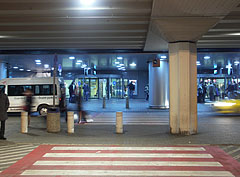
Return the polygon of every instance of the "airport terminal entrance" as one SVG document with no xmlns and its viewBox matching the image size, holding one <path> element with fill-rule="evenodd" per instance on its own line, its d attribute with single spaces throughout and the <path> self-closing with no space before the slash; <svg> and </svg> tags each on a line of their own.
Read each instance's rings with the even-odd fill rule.
<svg viewBox="0 0 240 177">
<path fill-rule="evenodd" d="M 104 96 L 107 99 L 115 98 L 119 99 L 123 98 L 128 95 L 128 90 L 127 86 L 129 81 L 128 79 L 118 78 L 77 78 L 79 79 L 75 79 L 75 81 L 76 87 L 78 91 L 75 92 L 78 92 L 80 88 L 81 92 L 82 97 L 83 95 L 83 85 L 86 84 L 89 86 L 89 98 L 92 99 L 103 99 Z M 66 87 L 67 89 L 72 82 L 72 80 L 66 80 L 66 84 L 68 85 Z M 67 96 L 69 96 L 68 90 L 67 92 Z"/>
</svg>

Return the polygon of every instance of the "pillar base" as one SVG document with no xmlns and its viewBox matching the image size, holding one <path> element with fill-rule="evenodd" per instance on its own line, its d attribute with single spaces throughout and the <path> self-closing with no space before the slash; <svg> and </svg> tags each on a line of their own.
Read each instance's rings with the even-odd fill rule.
<svg viewBox="0 0 240 177">
<path fill-rule="evenodd" d="M 156 106 L 150 105 L 149 108 L 152 109 L 169 109 L 169 106 Z"/>
</svg>

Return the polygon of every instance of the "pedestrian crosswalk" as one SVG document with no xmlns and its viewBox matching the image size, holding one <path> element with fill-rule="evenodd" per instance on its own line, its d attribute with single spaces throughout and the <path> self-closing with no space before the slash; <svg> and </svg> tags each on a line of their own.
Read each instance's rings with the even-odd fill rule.
<svg viewBox="0 0 240 177">
<path fill-rule="evenodd" d="M 30 152 L 34 150 L 38 145 L 30 144 L 12 144 L 8 145 L 4 145 L 0 146 L 0 172 L 7 168 L 21 159 Z"/>
<path fill-rule="evenodd" d="M 217 147 L 207 146 L 167 146 L 145 147 L 128 147 L 113 145 L 92 146 L 68 145 L 41 145 L 21 160 L 6 170 L 0 173 L 0 177 L 5 177 L 12 173 L 15 177 L 33 176 L 40 177 L 49 176 L 59 176 L 63 177 L 76 176 L 138 176 L 169 176 L 173 177 L 186 176 L 203 176 L 207 177 L 220 176 L 229 177 L 240 176 L 240 164 Z"/>
<path fill-rule="evenodd" d="M 166 116 L 161 115 L 160 117 L 160 113 L 131 113 L 127 112 L 129 113 L 123 113 L 123 124 L 126 125 L 169 125 L 169 118 L 166 114 Z M 92 114 L 91 119 L 94 121 L 91 121 L 90 125 L 115 125 L 116 123 L 116 113 L 110 112 L 106 113 L 98 113 Z"/>
</svg>

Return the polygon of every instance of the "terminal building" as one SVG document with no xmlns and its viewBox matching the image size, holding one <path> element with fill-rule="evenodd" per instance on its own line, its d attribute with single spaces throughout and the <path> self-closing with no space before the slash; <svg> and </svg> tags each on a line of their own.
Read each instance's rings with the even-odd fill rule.
<svg viewBox="0 0 240 177">
<path fill-rule="evenodd" d="M 146 97 L 144 90 L 146 85 L 149 84 L 149 108 L 170 108 L 170 131 L 174 134 L 197 134 L 197 88 L 199 83 L 203 82 L 207 84 L 213 83 L 217 84 L 223 93 L 231 82 L 239 83 L 239 28 L 239 1 L 235 0 L 224 1 L 226 0 L 172 1 L 165 0 L 157 1 L 151 0 L 135 1 L 131 0 L 123 1 L 92 1 L 88 4 L 71 0 L 67 3 L 62 1 L 58 3 L 46 1 L 36 2 L 19 0 L 21 1 L 15 2 L 0 1 L 1 14 L 0 27 L 0 79 L 22 77 L 51 77 L 55 68 L 58 77 L 62 77 L 65 81 L 67 90 L 73 80 L 79 88 L 85 83 L 89 85 L 90 91 L 90 99 L 122 99 L 129 95 L 128 84 L 132 81 L 135 85 L 134 99 L 142 99 Z"/>
</svg>

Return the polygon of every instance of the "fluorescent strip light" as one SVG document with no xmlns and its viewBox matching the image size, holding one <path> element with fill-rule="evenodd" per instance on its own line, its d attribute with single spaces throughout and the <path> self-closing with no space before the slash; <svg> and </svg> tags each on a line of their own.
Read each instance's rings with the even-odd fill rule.
<svg viewBox="0 0 240 177">
<path fill-rule="evenodd" d="M 210 56 L 205 56 L 204 59 L 207 60 L 211 58 Z"/>
<path fill-rule="evenodd" d="M 72 56 L 68 58 L 71 60 L 74 60 L 75 58 L 76 57 Z"/>
<path fill-rule="evenodd" d="M 41 60 L 35 60 L 36 63 L 41 63 Z"/>
<path fill-rule="evenodd" d="M 122 57 L 117 57 L 117 59 L 122 60 L 124 58 Z"/>
</svg>

